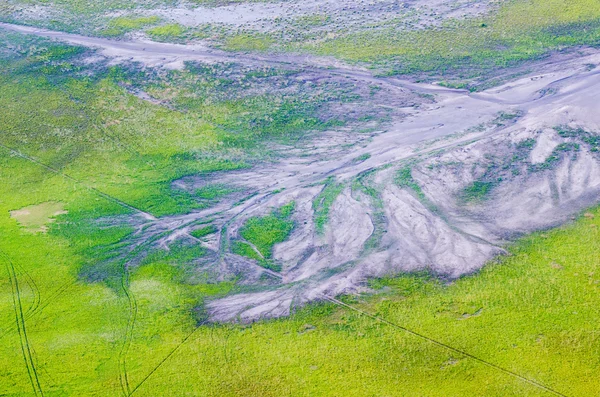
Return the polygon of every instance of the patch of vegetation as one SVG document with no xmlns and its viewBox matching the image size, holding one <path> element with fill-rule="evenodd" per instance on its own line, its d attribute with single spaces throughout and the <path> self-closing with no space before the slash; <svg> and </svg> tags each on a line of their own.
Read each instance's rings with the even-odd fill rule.
<svg viewBox="0 0 600 397">
<path fill-rule="evenodd" d="M 394 295 L 403 296 L 410 296 L 414 294 L 421 294 L 426 293 L 432 287 L 441 287 L 441 281 L 429 272 L 425 271 L 418 271 L 410 274 L 404 274 L 394 277 L 389 277 L 369 280 L 368 284 L 370 288 L 381 291 L 386 289 L 390 290 L 393 288 Z"/>
<path fill-rule="evenodd" d="M 396 175 L 395 180 L 397 185 L 403 188 L 408 188 L 412 190 L 416 194 L 420 201 L 425 202 L 427 199 L 421 188 L 417 182 L 413 179 L 412 174 L 412 166 L 407 166 L 400 169 Z"/>
<path fill-rule="evenodd" d="M 325 183 L 323 190 L 319 194 L 313 201 L 314 219 L 315 229 L 318 234 L 323 234 L 325 230 L 325 227 L 329 220 L 329 212 L 335 200 L 343 190 L 345 186 L 341 183 L 337 183 L 333 177 L 330 177 Z"/>
<path fill-rule="evenodd" d="M 344 124 L 346 120 L 329 117 L 328 104 L 348 94 L 352 87 L 326 83 L 318 87 L 308 88 L 300 83 L 289 84 L 289 79 L 295 72 L 266 68 L 242 67 L 236 64 L 222 64 L 208 65 L 188 63 L 185 69 L 161 73 L 157 76 L 151 75 L 144 70 L 137 70 L 133 73 L 127 73 L 132 85 L 141 89 L 155 99 L 169 105 L 182 112 L 198 114 L 206 121 L 230 133 L 223 145 L 248 148 L 257 142 L 267 139 L 289 143 L 296 140 L 308 131 L 319 131 Z M 264 145 L 255 148 L 264 156 L 268 156 Z"/>
<path fill-rule="evenodd" d="M 211 225 L 196 229 L 194 230 L 189 234 L 196 238 L 201 239 L 207 236 L 218 232 L 218 231 L 217 227 L 213 225 Z"/>
<path fill-rule="evenodd" d="M 369 153 L 365 153 L 361 155 L 352 160 L 355 163 L 359 163 L 363 162 L 367 160 L 371 157 L 371 154 Z"/>
<path fill-rule="evenodd" d="M 325 14 L 312 14 L 310 15 L 305 15 L 297 18 L 293 21 L 293 25 L 298 28 L 303 28 L 303 29 L 322 26 L 326 25 L 331 19 L 329 15 Z"/>
<path fill-rule="evenodd" d="M 411 190 L 416 196 L 419 201 L 427 208 L 432 212 L 439 213 L 439 210 L 435 204 L 430 201 L 423 191 L 418 183 L 414 179 L 412 175 L 413 165 L 412 163 L 406 166 L 405 166 L 398 171 L 396 175 L 394 180 L 397 185 L 402 188 L 406 188 Z"/>
<path fill-rule="evenodd" d="M 289 220 L 295 204 L 293 202 L 275 211 L 270 215 L 263 217 L 258 217 L 250 218 L 240 231 L 240 235 L 249 242 L 255 245 L 264 258 L 269 259 L 272 254 L 272 248 L 277 243 L 283 242 L 291 232 L 293 227 L 293 221 Z"/>
<path fill-rule="evenodd" d="M 71 210 L 68 214 L 63 216 L 62 222 L 54 224 L 50 230 L 50 236 L 69 242 L 71 254 L 79 257 L 74 269 L 78 279 L 88 283 L 92 283 L 104 285 L 118 293 L 122 293 L 122 281 L 125 276 L 125 264 L 130 258 L 123 249 L 127 246 L 126 241 L 132 234 L 134 230 L 131 226 L 119 224 L 105 226 L 98 222 L 97 217 L 117 214 L 123 210 L 101 202 L 101 207 L 91 211 L 85 208 Z M 91 204 L 96 201 L 94 197 L 87 196 Z"/>
<path fill-rule="evenodd" d="M 285 241 L 292 231 L 294 226 L 291 216 L 295 206 L 295 202 L 291 202 L 275 210 L 269 215 L 262 217 L 255 217 L 248 219 L 244 225 L 240 230 L 240 235 L 247 243 L 243 242 L 236 242 L 232 248 L 234 253 L 254 259 L 258 260 L 261 266 L 277 271 L 280 270 L 279 266 L 272 261 L 272 251 L 275 244 Z M 256 252 L 248 243 L 251 243 L 256 248 Z"/>
<path fill-rule="evenodd" d="M 512 144 L 507 148 L 499 148 L 491 154 L 485 156 L 482 162 L 474 165 L 476 172 L 476 177 L 474 182 L 470 184 L 458 194 L 458 199 L 468 203 L 477 203 L 487 199 L 495 187 L 499 185 L 502 181 L 511 179 L 526 172 L 531 172 L 537 170 L 536 166 L 532 165 L 529 160 L 531 152 L 535 146 L 537 141 L 533 138 L 529 138 Z M 499 118 L 511 120 L 518 115 L 514 115 L 504 116 L 500 115 Z M 458 163 L 445 165 L 459 168 L 464 165 Z"/>
<path fill-rule="evenodd" d="M 475 181 L 465 188 L 464 189 L 461 196 L 462 200 L 468 203 L 484 201 L 492 190 L 494 186 L 494 182 Z"/>
<path fill-rule="evenodd" d="M 181 25 L 176 23 L 159 26 L 149 29 L 146 31 L 154 40 L 161 41 L 171 41 L 184 38 L 184 37 L 188 30 L 187 28 Z"/>
<path fill-rule="evenodd" d="M 573 138 L 587 145 L 592 152 L 596 152 L 600 151 L 600 136 L 586 130 L 582 128 L 572 128 L 568 126 L 556 126 L 555 129 L 559 135 L 564 138 Z"/>
<path fill-rule="evenodd" d="M 546 159 L 543 163 L 537 164 L 533 164 L 529 167 L 531 172 L 535 172 L 542 171 L 554 168 L 560 161 L 566 153 L 577 153 L 580 149 L 580 144 L 572 142 L 562 143 L 556 146 L 552 153 Z"/>
<path fill-rule="evenodd" d="M 265 96 L 245 99 L 235 103 L 234 107 L 249 110 L 244 114 L 240 113 L 239 117 L 227 119 L 221 124 L 223 128 L 247 132 L 258 138 L 263 138 L 279 139 L 283 141 L 295 138 L 298 131 L 322 130 L 340 124 L 336 119 L 328 122 L 322 122 L 316 115 L 320 103 L 310 103 L 293 99 L 287 99 L 275 102 Z M 238 138 L 231 136 L 232 141 Z"/>
<path fill-rule="evenodd" d="M 534 148 L 537 142 L 534 138 L 528 138 L 530 139 L 526 139 L 517 143 L 516 147 L 520 150 L 520 149 L 531 150 Z"/>
<path fill-rule="evenodd" d="M 103 34 L 109 36 L 119 36 L 129 32 L 141 29 L 148 26 L 157 24 L 160 20 L 160 18 L 156 16 L 152 16 L 148 17 L 120 17 L 112 19 L 108 24 L 107 29 L 103 31 Z"/>
<path fill-rule="evenodd" d="M 136 204 L 145 209 L 156 216 L 173 215 L 178 215 L 188 213 L 194 210 L 206 208 L 211 205 L 214 201 L 213 199 L 207 199 L 200 194 L 194 194 L 182 189 L 174 189 L 172 186 L 172 180 L 160 183 L 155 187 L 156 191 L 148 194 L 142 199 L 134 201 Z M 215 192 L 206 191 L 205 194 L 209 196 Z M 173 179 L 179 179 L 178 177 Z"/>
<path fill-rule="evenodd" d="M 522 112 L 500 112 L 497 116 L 492 122 L 494 124 L 499 127 L 502 126 L 506 125 L 507 122 L 511 122 L 515 121 L 522 116 Z"/>
<path fill-rule="evenodd" d="M 196 190 L 195 192 L 195 196 L 201 199 L 205 200 L 214 201 L 220 199 L 229 195 L 239 190 L 237 189 L 226 185 L 220 184 L 211 184 L 213 185 L 208 185 Z"/>
<path fill-rule="evenodd" d="M 377 248 L 384 234 L 386 227 L 386 215 L 385 217 L 383 202 L 379 191 L 373 187 L 369 185 L 370 179 L 372 172 L 368 172 L 361 175 L 352 182 L 352 191 L 361 193 L 368 197 L 371 207 L 375 210 L 371 216 L 374 229 L 374 231 L 364 244 L 364 250 L 367 252 L 371 251 Z M 360 194 L 356 198 L 360 201 Z"/>
<path fill-rule="evenodd" d="M 197 244 L 193 244 L 177 241 L 169 245 L 168 250 L 162 249 L 154 250 L 147 255 L 142 262 L 141 265 L 152 263 L 163 263 L 178 266 L 182 266 L 188 264 L 205 255 L 206 251 L 203 247 Z"/>
<path fill-rule="evenodd" d="M 368 172 L 361 175 L 353 181 L 352 186 L 352 191 L 358 191 L 369 197 L 369 199 L 373 201 L 373 205 L 379 208 L 383 206 L 380 197 L 379 191 L 374 188 L 368 184 L 369 179 L 372 175 L 372 172 Z"/>
<path fill-rule="evenodd" d="M 275 41 L 271 36 L 265 34 L 251 33 L 241 33 L 228 37 L 225 41 L 223 48 L 229 51 L 266 51 L 272 46 Z"/>
</svg>

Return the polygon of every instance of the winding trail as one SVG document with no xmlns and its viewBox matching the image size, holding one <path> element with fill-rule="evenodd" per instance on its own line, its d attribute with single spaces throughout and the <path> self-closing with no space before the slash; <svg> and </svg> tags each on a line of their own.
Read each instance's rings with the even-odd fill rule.
<svg viewBox="0 0 600 397">
<path fill-rule="evenodd" d="M 27 332 L 26 317 L 21 296 L 21 290 L 18 275 L 12 261 L 4 252 L 0 251 L 0 257 L 5 263 L 6 268 L 11 286 L 14 313 L 21 347 L 21 350 L 34 395 L 44 397 L 44 392 L 39 377 L 36 362 L 35 355 Z"/>
</svg>

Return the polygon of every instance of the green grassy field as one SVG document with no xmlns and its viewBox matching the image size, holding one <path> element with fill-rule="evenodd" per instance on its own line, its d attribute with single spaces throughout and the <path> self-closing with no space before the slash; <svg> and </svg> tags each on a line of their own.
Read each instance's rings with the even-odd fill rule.
<svg viewBox="0 0 600 397">
<path fill-rule="evenodd" d="M 239 99 L 214 99 L 208 104 L 184 102 L 185 111 L 176 111 L 138 99 L 122 87 L 135 84 L 138 71 L 102 66 L 90 70 L 80 62 L 86 51 L 11 34 L 2 34 L 3 45 L 0 60 L 0 127 L 0 184 L 4 193 L 0 199 L 1 227 L 0 258 L 3 267 L 0 290 L 2 357 L 0 368 L 0 390 L 3 395 L 114 395 L 133 386 L 141 379 L 126 380 L 124 367 L 147 372 L 158 362 L 148 358 L 164 356 L 204 319 L 203 299 L 224 294 L 234 288 L 234 281 L 216 283 L 190 265 L 207 254 L 196 246 L 174 245 L 168 253 L 151 246 L 153 239 L 127 254 L 135 225 L 120 221 L 141 210 L 157 216 L 185 213 L 204 206 L 233 190 L 211 185 L 194 193 L 171 188 L 171 181 L 185 175 L 238 169 L 258 159 L 255 150 L 266 139 L 286 139 L 305 130 L 296 120 L 313 120 L 311 125 L 318 129 L 318 121 L 300 101 L 269 106 L 267 97 L 243 99 L 255 105 L 259 116 L 265 117 L 262 107 L 269 107 L 274 125 L 265 120 L 250 129 L 248 122 L 256 123 L 252 108 L 242 105 Z M 136 267 L 126 268 L 126 264 L 137 252 L 149 252 Z M 276 123 L 288 123 L 285 129 L 276 129 Z M 24 218 L 21 214 L 28 211 L 33 218 Z"/>
<path fill-rule="evenodd" d="M 242 289 L 234 279 L 217 282 L 194 266 L 198 260 L 210 260 L 206 248 L 186 243 L 173 244 L 168 251 L 155 248 L 153 239 L 128 252 L 135 228 L 131 215 L 142 210 L 156 216 L 169 216 L 203 208 L 239 190 L 215 183 L 193 191 L 172 188 L 172 181 L 185 176 L 236 170 L 270 158 L 267 142 L 285 143 L 343 121 L 322 122 L 318 107 L 333 95 L 233 95 L 249 89 L 248 81 L 277 75 L 275 70 L 246 71 L 232 79 L 232 69 L 192 65 L 159 77 L 132 67 L 86 66 L 81 61 L 87 50 L 0 33 L 0 279 L 0 395 L 7 396 L 404 396 L 537 396 L 562 395 L 586 397 L 600 395 L 600 341 L 600 209 L 594 209 L 570 225 L 526 237 L 509 248 L 510 254 L 488 265 L 482 272 L 448 283 L 424 273 L 371 281 L 375 295 L 340 298 L 343 303 L 316 303 L 297 311 L 289 318 L 244 325 L 206 324 L 205 301 Z M 390 67 L 393 73 L 463 71 L 465 77 L 482 67 L 490 69 L 541 56 L 548 50 L 576 44 L 598 44 L 600 5 L 596 0 L 509 1 L 496 16 L 448 29 L 429 30 L 404 36 L 364 34 L 337 39 L 302 49 Z M 277 271 L 269 260 L 274 244 L 286 239 L 294 226 L 293 202 L 266 215 L 249 219 L 239 234 L 257 249 L 239 240 L 239 252 Z M 323 234 L 333 202 L 346 186 L 330 179 L 315 202 L 317 231 Z M 167 40 L 183 32 L 148 20 L 114 22 L 115 35 L 140 28 L 153 30 Z M 264 50 L 272 41 L 249 37 L 231 41 L 241 49 Z M 398 172 L 396 183 L 422 196 L 409 167 Z M 492 186 L 473 184 L 465 199 L 482 200 Z M 203 240 L 218 230 L 199 221 L 191 235 Z M 91 2 L 65 0 L 55 3 L 88 12 Z M 377 203 L 378 195 L 356 181 L 352 188 Z M 131 94 L 138 88 L 168 107 L 150 103 Z M 148 253 L 133 266 L 126 265 L 139 252 Z M 560 128 L 561 137 L 585 132 Z M 127 2 L 114 1 L 114 8 L 127 7 Z M 29 220 L 17 211 L 33 211 Z M 451 54 L 447 43 L 457 43 Z"/>
<path fill-rule="evenodd" d="M 103 283 L 88 283 L 77 277 L 86 260 L 81 249 L 121 238 L 127 230 L 97 232 L 75 245 L 56 227 L 48 234 L 33 234 L 18 227 L 7 211 L 35 200 L 93 203 L 98 211 L 115 211 L 114 205 L 61 177 L 46 174 L 44 183 L 32 183 L 41 176 L 38 167 L 24 160 L 2 156 L 2 186 L 16 188 L 10 197 L 3 197 L 1 224 L 3 238 L 0 242 L 1 258 L 6 271 L 2 273 L 0 378 L 6 395 L 34 395 L 20 345 L 30 346 L 38 380 L 46 395 L 118 395 L 124 362 L 131 390 L 141 383 L 134 395 L 271 396 L 291 395 L 332 396 L 343 390 L 346 395 L 458 396 L 473 395 L 498 396 L 542 396 L 551 394 L 505 373 L 389 325 L 332 304 L 317 304 L 302 310 L 289 319 L 256 323 L 251 326 L 198 326 L 198 318 L 192 309 L 204 298 L 228 292 L 233 284 L 210 285 L 185 283 L 184 253 L 174 258 L 155 256 L 130 274 L 129 291 L 135 298 L 136 321 L 133 329 L 126 333 L 131 307 L 124 292 Z M 588 396 L 600 393 L 600 384 L 594 376 L 600 366 L 597 324 L 600 316 L 598 258 L 600 251 L 600 211 L 594 210 L 573 225 L 527 237 L 511 249 L 511 255 L 485 268 L 482 272 L 446 285 L 424 274 L 372 282 L 380 294 L 370 297 L 344 299 L 348 304 L 572 396 Z M 22 313 L 17 316 L 27 331 L 26 339 L 16 331 L 10 278 L 18 280 Z M 71 217 L 77 210 L 71 205 Z"/>
<path fill-rule="evenodd" d="M 393 75 L 402 74 L 415 75 L 418 79 L 439 80 L 444 85 L 461 88 L 478 89 L 501 82 L 496 73 L 504 68 L 520 65 L 525 61 L 543 58 L 554 51 L 559 51 L 575 46 L 598 46 L 600 42 L 600 4 L 594 0 L 510 0 L 500 5 L 498 9 L 485 16 L 465 19 L 453 19 L 443 22 L 441 26 L 422 29 L 404 29 L 393 26 L 361 29 L 336 32 L 335 37 L 308 37 L 301 32 L 290 37 L 287 31 L 274 32 L 269 35 L 252 35 L 248 32 L 231 35 L 224 43 L 229 50 L 257 51 L 304 51 L 321 55 L 329 55 L 351 62 L 363 63 L 383 73 Z"/>
</svg>

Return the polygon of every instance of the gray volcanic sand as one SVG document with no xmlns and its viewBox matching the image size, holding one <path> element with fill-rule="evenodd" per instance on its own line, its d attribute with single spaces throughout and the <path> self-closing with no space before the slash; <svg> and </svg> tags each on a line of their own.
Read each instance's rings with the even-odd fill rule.
<svg viewBox="0 0 600 397">
<path fill-rule="evenodd" d="M 229 4 L 215 7 L 190 4 L 177 8 L 162 8 L 146 11 L 146 15 L 156 15 L 166 19 L 175 21 L 186 26 L 195 26 L 205 24 L 219 24 L 262 31 L 270 31 L 292 26 L 296 23 L 302 23 L 302 18 L 321 15 L 325 18 L 322 23 L 329 28 L 359 28 L 367 25 L 404 22 L 410 22 L 413 27 L 421 27 L 437 25 L 450 18 L 465 18 L 486 13 L 498 2 L 489 0 L 414 0 L 408 1 L 386 0 L 363 0 L 359 1 L 347 0 L 287 0 L 289 1 Z M 310 24 L 301 25 L 305 28 L 311 28 Z"/>
<path fill-rule="evenodd" d="M 13 29 L 101 48 L 106 56 L 160 63 L 161 54 L 172 59 L 253 62 L 309 68 L 324 74 L 348 77 L 358 84 L 378 84 L 389 92 L 389 105 L 400 109 L 385 131 L 371 135 L 369 140 L 341 149 L 340 142 L 353 139 L 353 131 L 333 131 L 324 133 L 311 144 L 291 152 L 278 161 L 250 169 L 217 175 L 219 182 L 254 191 L 254 195 L 242 203 L 224 201 L 213 208 L 181 216 L 158 219 L 139 219 L 141 240 L 168 230 L 170 234 L 159 242 L 165 245 L 179 238 L 189 238 L 190 223 L 209 218 L 222 232 L 210 242 L 202 243 L 214 252 L 214 261 L 205 264 L 219 280 L 237 277 L 253 291 L 210 301 L 206 307 L 212 321 L 247 321 L 288 315 L 295 307 L 329 296 L 368 291 L 365 279 L 425 269 L 449 280 L 475 271 L 503 250 L 505 244 L 520 235 L 563 223 L 600 200 L 600 155 L 595 144 L 600 128 L 600 68 L 600 52 L 593 49 L 536 64 L 537 73 L 476 94 L 387 77 L 374 77 L 366 71 L 312 57 L 261 57 L 226 55 L 185 46 L 151 43 L 117 42 L 20 27 L 2 26 Z M 241 239 L 238 231 L 250 217 L 263 215 L 293 200 L 297 203 L 293 216 L 296 226 L 288 240 L 274 247 L 274 260 L 281 265 L 281 273 L 265 270 L 255 261 L 229 253 L 230 242 Z M 344 187 L 330 209 L 328 222 L 323 233 L 316 231 L 313 204 L 326 184 L 334 181 Z M 202 183 L 205 176 L 184 178 L 176 183 L 179 188 L 189 188 Z M 405 109 L 403 103 L 425 94 L 436 98 Z M 398 171 L 409 167 L 412 181 L 398 182 Z M 353 185 L 357 180 L 376 194 L 368 194 Z M 369 154 L 365 161 L 356 161 L 359 156 Z"/>
<path fill-rule="evenodd" d="M 367 291 L 365 279 L 424 269 L 451 279 L 476 271 L 494 256 L 502 252 L 506 242 L 524 233 L 559 225 L 600 199 L 600 158 L 596 149 L 572 137 L 561 137 L 553 127 L 562 126 L 586 130 L 594 137 L 600 129 L 600 75 L 597 70 L 587 71 L 585 64 L 600 62 L 600 55 L 592 54 L 560 65 L 560 71 L 525 78 L 479 94 L 451 93 L 438 95 L 437 104 L 424 108 L 397 122 L 385 133 L 374 138 L 370 144 L 341 159 L 333 159 L 308 168 L 322 177 L 336 175 L 338 183 L 348 182 L 365 171 L 372 171 L 368 184 L 378 191 L 383 210 L 363 195 L 353 193 L 348 186 L 333 204 L 325 233 L 318 236 L 313 227 L 312 203 L 318 193 L 307 183 L 320 179 L 314 174 L 304 180 L 295 177 L 281 180 L 277 187 L 286 187 L 285 191 L 251 209 L 253 215 L 295 199 L 299 206 L 295 216 L 297 226 L 288 241 L 275 247 L 275 257 L 282 265 L 282 283 L 271 292 L 266 306 L 264 292 L 224 298 L 209 303 L 208 308 L 214 320 L 224 321 L 236 318 L 245 322 L 282 313 L 280 304 L 275 311 L 255 309 L 272 305 L 271 298 L 286 306 L 291 300 L 293 307 L 326 296 Z M 470 201 L 464 197 L 466 188 L 484 177 L 494 178 L 493 189 L 483 199 Z M 411 188 L 397 186 L 394 182 L 397 170 L 408 163 L 412 169 L 412 176 L 423 192 L 423 198 Z M 364 244 L 374 232 L 374 212 L 383 212 L 380 238 L 375 248 L 365 249 Z M 349 165 L 349 158 L 368 152 L 372 156 L 362 163 Z M 507 123 L 497 121 L 503 111 L 513 114 Z M 556 151 L 559 146 L 577 144 L 574 150 Z M 498 175 L 485 176 L 495 161 Z M 553 94 L 544 96 L 541 92 L 552 86 Z M 246 218 L 242 215 L 235 220 L 241 224 Z M 234 233 L 227 238 L 237 238 Z"/>
<path fill-rule="evenodd" d="M 506 0 L 348 0 L 297 0 L 232 2 L 224 1 L 211 2 L 156 0 L 111 1 L 104 7 L 90 5 L 85 16 L 81 17 L 70 4 L 57 3 L 40 5 L 21 0 L 16 0 L 2 9 L 3 19 L 36 26 L 53 26 L 57 21 L 82 32 L 93 33 L 104 30 L 111 19 L 122 17 L 159 16 L 161 24 L 176 23 L 191 28 L 209 28 L 210 35 L 226 32 L 230 34 L 244 32 L 277 33 L 280 37 L 295 38 L 300 36 L 318 40 L 324 37 L 331 37 L 343 32 L 379 29 L 412 30 L 441 25 L 449 21 L 484 15 L 495 9 Z M 128 33 L 127 37 L 146 37 L 141 29 Z"/>
</svg>

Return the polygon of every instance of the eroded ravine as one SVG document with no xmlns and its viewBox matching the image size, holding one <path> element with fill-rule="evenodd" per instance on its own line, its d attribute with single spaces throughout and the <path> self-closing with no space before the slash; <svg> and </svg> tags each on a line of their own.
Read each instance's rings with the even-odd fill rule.
<svg viewBox="0 0 600 397">
<path fill-rule="evenodd" d="M 249 170 L 229 172 L 219 176 L 220 183 L 250 188 L 255 194 L 241 203 L 223 202 L 209 209 L 180 216 L 139 220 L 136 246 L 154 238 L 163 247 L 178 239 L 193 239 L 189 230 L 200 221 L 209 221 L 220 230 L 212 241 L 200 242 L 215 254 L 212 269 L 219 279 L 242 275 L 242 283 L 259 286 L 259 292 L 234 295 L 207 303 L 210 318 L 221 322 L 239 318 L 244 321 L 287 315 L 296 306 L 329 295 L 364 291 L 366 279 L 424 268 L 450 279 L 475 271 L 501 251 L 506 241 L 517 235 L 560 224 L 600 199 L 600 161 L 595 144 L 600 127 L 600 73 L 594 65 L 600 64 L 600 54 L 594 51 L 545 65 L 545 71 L 476 94 L 392 78 L 378 78 L 361 69 L 306 56 L 256 56 L 222 53 L 197 47 L 147 42 L 119 42 L 4 24 L 0 27 L 102 49 L 104 55 L 124 60 L 133 59 L 151 65 L 170 65 L 187 60 L 216 62 L 261 63 L 311 68 L 325 74 L 339 74 L 362 83 L 378 83 L 387 86 L 399 95 L 435 94 L 435 101 L 409 109 L 365 143 L 342 152 L 334 139 L 327 143 L 327 132 L 321 138 L 324 142 L 319 156 L 307 150 Z M 281 272 L 266 271 L 250 259 L 230 253 L 230 243 L 239 238 L 239 230 L 251 216 L 261 216 L 292 201 L 296 202 L 293 219 L 296 226 L 288 240 L 275 246 L 274 258 L 281 266 Z M 315 200 L 330 181 L 342 186 L 329 211 L 327 226 L 321 231 L 315 226 Z M 265 284 L 262 274 L 266 273 L 273 279 Z M 180 185 L 198 183 L 192 177 Z M 360 190 L 357 181 L 370 189 Z"/>
</svg>

